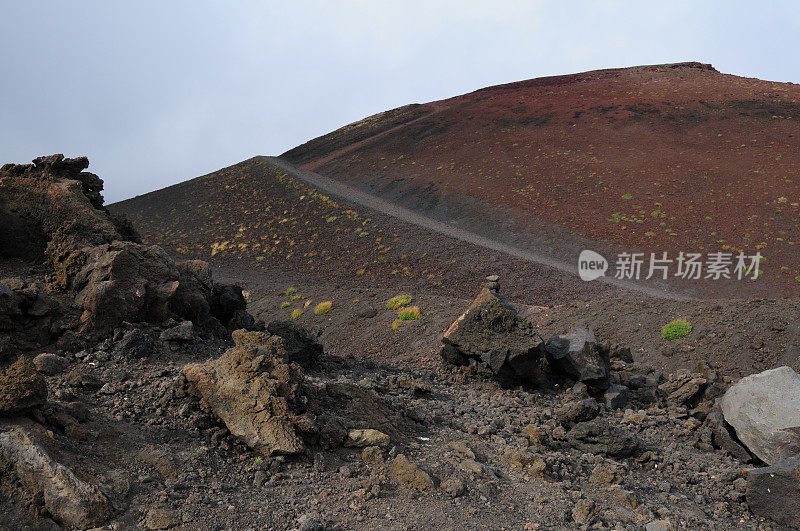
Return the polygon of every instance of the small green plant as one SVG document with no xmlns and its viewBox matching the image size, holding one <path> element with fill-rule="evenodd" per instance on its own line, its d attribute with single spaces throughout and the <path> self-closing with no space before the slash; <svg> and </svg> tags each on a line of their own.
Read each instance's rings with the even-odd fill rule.
<svg viewBox="0 0 800 531">
<path fill-rule="evenodd" d="M 692 325 L 687 319 L 675 319 L 663 327 L 661 333 L 663 339 L 672 340 L 686 337 L 692 330 Z"/>
<path fill-rule="evenodd" d="M 261 456 L 259 456 L 254 459 L 255 464 L 261 464 L 263 461 L 263 457 Z"/>
<path fill-rule="evenodd" d="M 396 319 L 391 323 L 390 327 L 391 329 L 396 331 L 397 330 L 405 325 L 405 321 L 404 321 L 400 319 Z"/>
<path fill-rule="evenodd" d="M 303 298 L 299 295 L 295 294 L 290 297 L 290 300 L 293 301 L 300 300 L 298 299 Z"/>
<path fill-rule="evenodd" d="M 387 309 L 393 310 L 401 308 L 410 304 L 413 299 L 411 295 L 407 294 L 401 294 L 403 295 L 398 295 L 392 298 L 387 301 Z"/>
<path fill-rule="evenodd" d="M 300 317 L 304 314 L 304 310 L 302 309 L 295 309 L 291 314 L 291 318 L 294 320 L 298 319 Z"/>
<path fill-rule="evenodd" d="M 415 320 L 419 319 L 421 315 L 420 309 L 417 305 L 400 309 L 398 313 L 398 318 L 404 321 Z"/>
<path fill-rule="evenodd" d="M 332 301 L 324 301 L 317 304 L 314 311 L 315 315 L 323 315 L 329 312 L 332 308 Z"/>
<path fill-rule="evenodd" d="M 286 289 L 285 294 L 287 296 L 291 296 L 296 293 L 296 289 L 294 287 L 290 287 Z"/>
<path fill-rule="evenodd" d="M 632 194 L 628 193 L 622 195 L 622 198 L 628 200 L 628 199 L 632 199 Z"/>
<path fill-rule="evenodd" d="M 285 301 L 281 303 L 280 308 L 283 309 L 284 309 L 290 306 L 290 303 L 287 301 Z"/>
</svg>

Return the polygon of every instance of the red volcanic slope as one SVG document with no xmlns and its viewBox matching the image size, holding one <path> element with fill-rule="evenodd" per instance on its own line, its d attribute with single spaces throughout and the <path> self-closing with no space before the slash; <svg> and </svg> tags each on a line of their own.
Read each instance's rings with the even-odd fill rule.
<svg viewBox="0 0 800 531">
<path fill-rule="evenodd" d="M 492 87 L 437 102 L 400 108 L 350 125 L 288 151 L 282 157 L 316 172 L 407 202 L 445 203 L 452 197 L 510 209 L 534 231 L 538 220 L 560 225 L 576 235 L 630 249 L 677 252 L 760 251 L 766 258 L 762 281 L 773 288 L 772 293 L 796 294 L 800 285 L 800 102 L 800 86 L 721 74 L 707 64 L 685 63 L 606 70 L 537 79 Z"/>
</svg>

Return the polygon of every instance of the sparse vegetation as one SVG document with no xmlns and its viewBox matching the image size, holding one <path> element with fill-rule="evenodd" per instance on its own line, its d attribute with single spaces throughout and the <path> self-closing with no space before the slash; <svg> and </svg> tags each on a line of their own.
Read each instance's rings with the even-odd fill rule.
<svg viewBox="0 0 800 531">
<path fill-rule="evenodd" d="M 291 296 L 295 294 L 296 292 L 296 288 L 292 287 L 290 287 L 286 289 L 285 294 L 287 296 Z"/>
<path fill-rule="evenodd" d="M 304 310 L 302 309 L 295 309 L 291 314 L 291 318 L 295 320 L 302 316 L 304 314 Z"/>
<path fill-rule="evenodd" d="M 411 303 L 413 299 L 411 295 L 407 294 L 402 294 L 391 298 L 387 302 L 387 309 L 393 310 L 401 308 Z"/>
<path fill-rule="evenodd" d="M 293 295 L 290 297 L 290 301 L 295 301 L 301 299 L 299 298 L 303 298 L 299 295 Z"/>
<path fill-rule="evenodd" d="M 670 340 L 678 339 L 687 336 L 692 330 L 692 325 L 687 319 L 675 319 L 663 327 L 661 333 L 663 339 Z"/>
<path fill-rule="evenodd" d="M 405 321 L 404 321 L 400 319 L 396 319 L 391 323 L 390 328 L 393 330 L 397 330 L 405 325 Z"/>
<path fill-rule="evenodd" d="M 403 321 L 416 320 L 420 318 L 421 314 L 420 308 L 417 306 L 413 306 L 409 307 L 401 308 L 398 313 L 398 318 Z"/>
<path fill-rule="evenodd" d="M 281 303 L 280 308 L 283 309 L 284 309 L 290 306 L 290 302 L 286 301 L 285 301 Z"/>
<path fill-rule="evenodd" d="M 314 311 L 315 315 L 323 315 L 329 312 L 332 308 L 332 301 L 324 301 L 317 304 Z"/>
</svg>

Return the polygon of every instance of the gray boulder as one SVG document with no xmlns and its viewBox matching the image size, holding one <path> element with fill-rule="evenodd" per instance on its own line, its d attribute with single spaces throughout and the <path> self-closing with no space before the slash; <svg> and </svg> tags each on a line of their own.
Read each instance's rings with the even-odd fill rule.
<svg viewBox="0 0 800 531">
<path fill-rule="evenodd" d="M 747 477 L 746 499 L 750 508 L 756 515 L 770 518 L 780 524 L 794 528 L 800 527 L 800 458 L 791 458 L 776 465 L 757 469 L 750 471 Z"/>
<path fill-rule="evenodd" d="M 599 392 L 605 391 L 609 386 L 610 370 L 609 345 L 600 342 L 598 338 L 583 324 L 579 323 L 568 334 L 556 336 L 548 340 L 545 345 L 545 350 L 551 366 L 559 369 L 567 375 L 586 384 L 592 391 Z"/>
<path fill-rule="evenodd" d="M 722 398 L 721 405 L 725 421 L 733 427 L 740 441 L 754 454 L 767 464 L 774 465 L 792 457 L 800 456 L 800 375 L 788 367 L 780 367 L 743 378 L 729 389 Z"/>
</svg>

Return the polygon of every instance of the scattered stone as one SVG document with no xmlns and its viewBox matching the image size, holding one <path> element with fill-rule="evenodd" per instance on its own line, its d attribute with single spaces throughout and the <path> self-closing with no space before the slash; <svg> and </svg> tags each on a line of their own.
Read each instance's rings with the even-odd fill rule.
<svg viewBox="0 0 800 531">
<path fill-rule="evenodd" d="M 363 449 L 361 454 L 362 460 L 367 464 L 373 466 L 381 466 L 384 462 L 384 457 L 383 452 L 380 447 L 376 446 L 368 446 Z"/>
<path fill-rule="evenodd" d="M 601 392 L 608 388 L 610 375 L 609 346 L 600 342 L 596 336 L 583 324 L 579 323 L 567 334 L 553 337 L 547 341 L 544 347 L 551 365 L 558 368 L 566 374 L 586 384 L 592 391 Z"/>
<path fill-rule="evenodd" d="M 772 466 L 751 470 L 747 475 L 746 498 L 750 509 L 757 515 L 770 518 L 780 524 L 792 527 L 800 527 L 800 457 L 794 457 Z"/>
<path fill-rule="evenodd" d="M 622 480 L 619 473 L 619 467 L 616 465 L 608 463 L 601 463 L 594 468 L 590 476 L 589 481 L 591 484 L 599 486 L 606 486 L 620 484 Z"/>
<path fill-rule="evenodd" d="M 603 419 L 595 419 L 590 421 L 577 423 L 567 434 L 567 440 L 571 446 L 581 451 L 596 454 L 603 454 L 613 457 L 626 457 L 632 455 L 637 449 L 639 445 L 638 440 L 635 435 L 625 429 L 613 426 Z"/>
<path fill-rule="evenodd" d="M 554 414 L 564 427 L 568 429 L 580 422 L 588 421 L 597 417 L 599 413 L 599 406 L 593 398 L 589 398 L 578 401 L 571 401 L 564 404 L 555 410 Z"/>
<path fill-rule="evenodd" d="M 146 529 L 153 530 L 165 530 L 177 527 L 182 523 L 176 512 L 171 510 L 160 508 L 150 508 L 147 512 L 142 522 L 142 526 Z"/>
<path fill-rule="evenodd" d="M 45 508 L 62 524 L 83 529 L 98 526 L 110 517 L 112 510 L 110 502 L 97 487 L 78 479 L 71 470 L 52 459 L 42 447 L 35 443 L 23 427 L 12 427 L 7 431 L 0 433 L 0 460 L 9 464 L 28 491 L 42 494 Z"/>
<path fill-rule="evenodd" d="M 800 455 L 800 375 L 788 367 L 780 367 L 742 378 L 724 394 L 721 403 L 724 418 L 735 430 L 739 440 L 754 454 L 767 464 L 774 465 L 792 457 Z"/>
<path fill-rule="evenodd" d="M 348 437 L 345 443 L 346 446 L 361 448 L 369 446 L 387 447 L 390 443 L 390 439 L 389 435 L 374 429 L 356 429 L 348 432 Z"/>
<path fill-rule="evenodd" d="M 30 409 L 41 406 L 45 403 L 47 396 L 47 386 L 45 380 L 36 370 L 34 364 L 24 357 L 19 357 L 16 362 L 7 368 L 0 376 L 0 416 L 16 415 Z"/>
<path fill-rule="evenodd" d="M 297 526 L 300 531 L 325 531 L 327 528 L 325 521 L 316 513 L 307 513 L 300 516 L 297 521 Z"/>
<path fill-rule="evenodd" d="M 398 454 L 391 463 L 391 472 L 393 477 L 397 482 L 421 491 L 434 490 L 434 483 L 428 474 L 422 470 L 415 464 L 411 462 L 402 454 Z"/>
<path fill-rule="evenodd" d="M 72 387 L 93 390 L 100 389 L 105 383 L 97 377 L 94 370 L 89 366 L 84 365 L 73 368 L 67 375 L 66 378 L 67 383 Z"/>
<path fill-rule="evenodd" d="M 694 407 L 700 399 L 706 387 L 707 379 L 698 374 L 691 374 L 687 371 L 683 370 L 671 375 L 669 379 L 664 383 L 658 386 L 661 391 L 667 395 L 666 399 L 669 404 L 679 406 Z"/>
<path fill-rule="evenodd" d="M 148 358 L 153 354 L 155 346 L 155 337 L 151 332 L 141 329 L 135 328 L 125 332 L 120 340 L 115 343 L 111 354 L 119 358 L 130 359 L 137 359 Z"/>
<path fill-rule="evenodd" d="M 462 496 L 466 493 L 467 487 L 466 482 L 462 479 L 457 477 L 453 477 L 448 479 L 441 483 L 442 490 L 450 496 L 454 498 Z"/>
<path fill-rule="evenodd" d="M 594 500 L 584 498 L 577 501 L 572 511 L 572 517 L 574 522 L 579 525 L 591 525 L 595 518 L 596 512 L 596 505 Z"/>
<path fill-rule="evenodd" d="M 43 353 L 36 356 L 33 361 L 36 368 L 39 372 L 50 376 L 58 374 L 64 371 L 69 364 L 67 359 L 52 353 Z"/>
<path fill-rule="evenodd" d="M 673 531 L 675 528 L 671 521 L 666 519 L 664 520 L 658 520 L 649 522 L 645 527 L 645 531 Z"/>
<path fill-rule="evenodd" d="M 628 399 L 629 389 L 625 386 L 618 384 L 611 384 L 604 394 L 605 405 L 610 409 L 622 409 L 627 405 Z"/>
<path fill-rule="evenodd" d="M 167 341 L 186 342 L 191 341 L 194 337 L 194 324 L 190 321 L 185 321 L 175 326 L 167 329 L 160 334 L 160 339 L 163 341 Z"/>
</svg>

